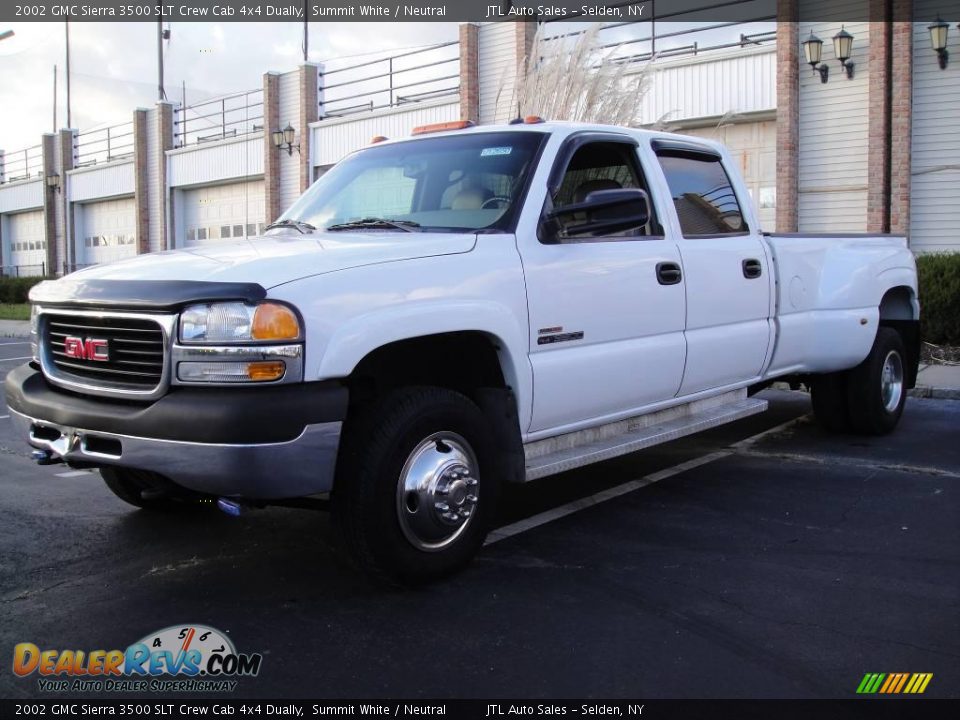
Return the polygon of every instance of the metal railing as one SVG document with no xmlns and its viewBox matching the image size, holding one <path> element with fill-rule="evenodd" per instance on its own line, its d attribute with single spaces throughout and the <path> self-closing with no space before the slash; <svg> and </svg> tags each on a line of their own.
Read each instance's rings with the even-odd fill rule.
<svg viewBox="0 0 960 720">
<path fill-rule="evenodd" d="M 458 94 L 460 88 L 459 41 L 451 41 L 324 72 L 323 97 L 319 106 L 320 117 L 337 117 L 355 113 L 421 102 Z"/>
<path fill-rule="evenodd" d="M 666 0 L 654 0 L 649 4 L 647 16 L 643 20 L 606 23 L 597 30 L 599 41 L 595 50 L 610 53 L 613 62 L 645 62 L 655 58 L 663 59 L 724 49 L 743 48 L 776 41 L 776 31 L 762 29 L 762 24 L 776 21 L 776 13 L 770 14 L 768 4 L 757 4 L 756 0 L 730 0 L 720 3 L 713 2 L 695 7 L 677 9 Z M 687 22 L 684 18 L 719 8 L 733 8 L 741 5 L 739 12 L 743 16 L 736 20 L 720 22 Z M 738 41 L 715 42 L 719 30 L 755 24 L 754 32 L 741 32 Z M 576 30 L 544 36 L 544 43 L 579 37 L 587 30 Z M 679 38 L 697 38 L 692 42 L 679 46 L 673 42 Z M 567 17 L 544 20 L 544 25 L 571 20 Z M 607 7 L 621 7 L 634 4 L 633 2 L 613 3 Z"/>
<path fill-rule="evenodd" d="M 42 277 L 46 276 L 46 262 L 36 264 L 14 265 L 0 266 L 0 277 Z"/>
<path fill-rule="evenodd" d="M 0 184 L 22 180 L 42 177 L 43 167 L 43 161 L 42 146 L 37 145 L 21 150 L 10 152 L 0 155 Z"/>
<path fill-rule="evenodd" d="M 250 91 L 238 93 L 208 100 L 176 109 L 174 121 L 174 147 L 183 147 L 190 144 L 214 141 L 262 132 L 263 128 L 263 88 L 258 88 Z"/>
<path fill-rule="evenodd" d="M 77 135 L 77 166 L 81 167 L 133 156 L 134 150 L 134 130 L 132 121 L 127 123 L 81 132 Z"/>
</svg>

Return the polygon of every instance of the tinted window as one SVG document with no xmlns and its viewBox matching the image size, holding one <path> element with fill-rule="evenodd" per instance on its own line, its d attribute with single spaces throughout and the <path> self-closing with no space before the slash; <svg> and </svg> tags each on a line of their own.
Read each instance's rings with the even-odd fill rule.
<svg viewBox="0 0 960 720">
<path fill-rule="evenodd" d="M 683 235 L 688 236 L 745 233 L 747 229 L 736 195 L 719 158 L 694 153 L 661 151 L 658 155 L 673 199 Z"/>
<path fill-rule="evenodd" d="M 555 207 L 583 203 L 593 191 L 632 188 L 647 190 L 647 185 L 638 167 L 634 145 L 612 142 L 593 142 L 584 145 L 575 152 L 567 167 L 553 201 Z M 633 237 L 657 234 L 656 225 L 651 209 L 651 219 L 646 226 L 607 235 L 611 237 Z M 587 220 L 586 212 L 564 216 L 560 221 L 560 238 L 565 239 L 566 227 L 581 224 Z M 574 241 L 582 241 L 583 237 L 575 237 Z"/>
</svg>

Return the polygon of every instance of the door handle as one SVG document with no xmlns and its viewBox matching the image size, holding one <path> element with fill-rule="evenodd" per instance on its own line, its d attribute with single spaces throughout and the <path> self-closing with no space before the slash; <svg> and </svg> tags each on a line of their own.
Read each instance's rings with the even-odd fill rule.
<svg viewBox="0 0 960 720">
<path fill-rule="evenodd" d="M 672 262 L 662 262 L 657 264 L 656 269 L 657 281 L 662 285 L 672 285 L 679 284 L 682 279 L 682 274 L 680 266 L 676 263 Z"/>
<path fill-rule="evenodd" d="M 743 276 L 748 279 L 755 279 L 761 277 L 762 273 L 762 263 L 757 259 L 745 259 L 742 263 L 742 268 Z"/>
</svg>

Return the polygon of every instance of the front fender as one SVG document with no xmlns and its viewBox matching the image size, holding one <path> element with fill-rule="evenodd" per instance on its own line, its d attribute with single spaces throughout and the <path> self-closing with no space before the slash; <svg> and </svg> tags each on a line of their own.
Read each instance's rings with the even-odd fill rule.
<svg viewBox="0 0 960 720">
<path fill-rule="evenodd" d="M 528 325 L 525 287 L 520 263 L 512 236 L 482 236 L 473 252 L 395 262 L 350 269 L 291 283 L 276 289 L 278 299 L 288 300 L 300 309 L 306 324 L 305 376 L 309 381 L 348 377 L 360 361 L 371 352 L 393 342 L 444 333 L 474 331 L 488 335 L 497 347 L 504 377 L 516 395 L 521 427 L 525 427 L 532 409 L 532 374 L 528 354 Z"/>
</svg>

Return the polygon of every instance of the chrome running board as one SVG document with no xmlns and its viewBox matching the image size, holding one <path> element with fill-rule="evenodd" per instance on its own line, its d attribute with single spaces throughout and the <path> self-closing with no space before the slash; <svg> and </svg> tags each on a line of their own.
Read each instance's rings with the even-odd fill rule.
<svg viewBox="0 0 960 720">
<path fill-rule="evenodd" d="M 525 444 L 526 480 L 530 481 L 631 453 L 753 415 L 766 410 L 768 404 L 764 399 L 748 398 L 746 388 L 717 396 L 596 427 Z"/>
</svg>

